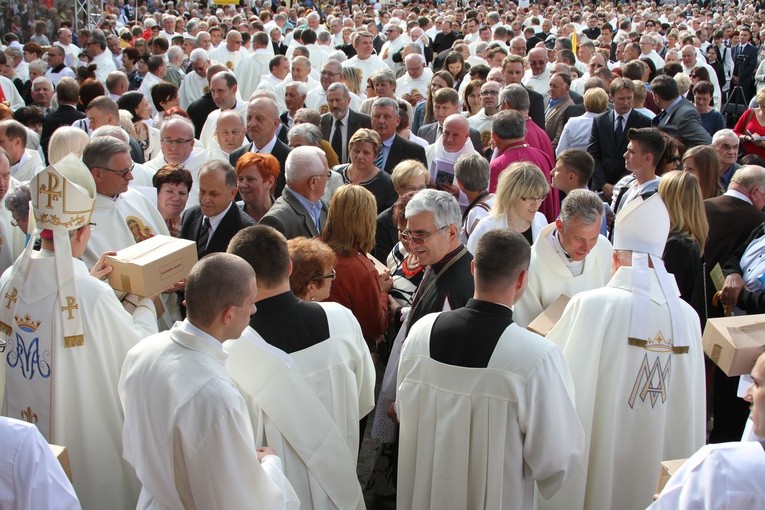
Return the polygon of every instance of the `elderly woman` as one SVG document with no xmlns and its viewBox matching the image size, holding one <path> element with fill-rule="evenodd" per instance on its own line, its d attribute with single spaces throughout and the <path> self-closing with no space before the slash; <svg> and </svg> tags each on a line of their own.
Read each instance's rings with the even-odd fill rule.
<svg viewBox="0 0 765 510">
<path fill-rule="evenodd" d="M 144 154 L 145 160 L 148 161 L 160 153 L 161 149 L 160 137 L 160 133 L 158 129 L 151 127 L 151 109 L 149 103 L 144 95 L 136 91 L 131 91 L 124 94 L 117 100 L 117 104 L 120 110 L 125 110 L 131 114 L 137 140 L 139 143 Z"/>
<path fill-rule="evenodd" d="M 173 237 L 180 237 L 181 221 L 181 214 L 185 208 L 192 185 L 192 174 L 180 164 L 176 165 L 169 164 L 159 169 L 152 178 L 152 184 L 157 190 L 157 207 L 170 232 Z"/>
<path fill-rule="evenodd" d="M 372 352 L 375 352 L 377 340 L 387 330 L 387 317 L 389 278 L 379 274 L 374 265 L 365 255 L 374 247 L 375 231 L 375 199 L 371 192 L 358 185 L 346 185 L 338 189 L 332 198 L 322 234 L 322 240 L 333 249 L 337 257 L 336 274 L 328 300 L 339 303 L 349 308 L 359 322 L 364 337 Z M 385 286 L 381 287 L 381 279 Z"/>
<path fill-rule="evenodd" d="M 396 165 L 393 170 L 391 176 L 392 183 L 399 200 L 403 195 L 425 189 L 427 185 L 429 174 L 425 166 L 417 160 L 404 160 Z M 377 218 L 377 228 L 375 248 L 373 254 L 379 261 L 385 261 L 398 240 L 397 225 L 393 218 L 394 205 L 379 214 Z"/>
<path fill-rule="evenodd" d="M 300 299 L 306 301 L 324 301 L 329 297 L 333 280 L 336 274 L 334 268 L 337 258 L 332 249 L 319 239 L 315 238 L 298 237 L 288 240 L 288 247 L 292 264 L 292 271 L 289 277 L 290 287 L 293 293 Z"/>
<path fill-rule="evenodd" d="M 600 88 L 593 88 L 586 91 L 584 95 L 584 100 L 585 114 L 581 116 L 570 118 L 566 123 L 561 134 L 560 140 L 556 150 L 556 156 L 567 149 L 581 149 L 586 150 L 589 144 L 589 140 L 593 122 L 595 117 L 606 111 L 608 104 L 608 96 L 604 90 Z"/>
<path fill-rule="evenodd" d="M 69 154 L 74 154 L 80 158 L 84 149 L 90 140 L 88 133 L 79 128 L 68 126 L 63 126 L 56 129 L 50 139 L 48 150 L 48 160 L 49 164 L 55 164 Z"/>
<path fill-rule="evenodd" d="M 12 216 L 11 224 L 20 229 L 26 236 L 25 244 L 29 240 L 30 236 L 29 231 L 29 206 L 31 199 L 31 191 L 27 184 L 23 183 L 8 191 L 5 197 L 5 206 Z M 39 236 L 36 244 L 35 249 L 39 249 Z"/>
<path fill-rule="evenodd" d="M 380 136 L 372 129 L 360 128 L 352 135 L 349 141 L 349 156 L 351 163 L 334 167 L 333 170 L 341 175 L 344 183 L 360 185 L 370 191 L 375 198 L 377 214 L 392 206 L 398 196 L 394 188 L 392 180 L 388 174 L 375 166 L 375 162 L 381 146 Z"/>
<path fill-rule="evenodd" d="M 406 206 L 417 191 L 407 193 L 401 196 L 392 208 L 392 218 L 396 226 L 399 242 L 395 244 L 387 257 L 386 264 L 391 274 L 392 284 L 389 292 L 392 299 L 401 306 L 410 306 L 415 292 L 423 278 L 425 267 L 419 263 L 417 256 L 411 249 L 409 241 L 399 235 L 406 230 L 407 222 L 405 215 Z"/>
<path fill-rule="evenodd" d="M 242 199 L 237 203 L 242 211 L 258 222 L 268 211 L 274 203 L 273 192 L 280 169 L 279 161 L 271 154 L 246 152 L 239 158 L 236 165 L 237 181 L 237 188 Z"/>
<path fill-rule="evenodd" d="M 682 162 L 683 170 L 696 177 L 701 187 L 702 199 L 712 198 L 722 194 L 722 189 L 720 186 L 719 175 L 720 161 L 716 150 L 711 146 L 702 146 L 704 145 L 691 148 L 684 153 Z"/>
<path fill-rule="evenodd" d="M 703 249 L 705 245 L 709 229 L 704 207 L 699 181 L 688 172 L 671 171 L 664 174 L 659 181 L 658 192 L 668 211 L 670 220 L 670 232 L 662 257 L 668 272 L 674 275 L 682 298 L 694 308 L 699 316 L 702 326 L 706 321 L 706 300 L 704 286 L 704 276 Z"/>
<path fill-rule="evenodd" d="M 512 164 L 500 175 L 491 210 L 489 215 L 481 219 L 469 238 L 467 247 L 470 252 L 474 253 L 479 240 L 485 232 L 500 228 L 508 228 L 523 235 L 532 245 L 542 228 L 547 225 L 546 217 L 538 209 L 549 191 L 549 185 L 544 174 L 536 165 L 526 162 L 518 162 Z"/>
</svg>

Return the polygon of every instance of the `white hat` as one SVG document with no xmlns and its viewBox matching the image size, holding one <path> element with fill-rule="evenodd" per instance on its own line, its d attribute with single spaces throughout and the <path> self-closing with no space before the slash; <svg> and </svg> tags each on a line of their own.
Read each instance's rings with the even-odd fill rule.
<svg viewBox="0 0 765 510">
<path fill-rule="evenodd" d="M 682 311 L 679 298 L 679 291 L 674 277 L 667 272 L 662 259 L 670 228 L 669 213 L 657 192 L 646 198 L 638 197 L 626 204 L 615 218 L 613 250 L 632 251 L 632 291 L 633 297 L 631 323 L 629 333 L 630 341 L 650 341 L 648 327 L 650 323 L 651 306 L 650 283 L 650 265 L 653 265 L 660 287 L 669 308 L 672 329 L 671 336 L 674 353 L 683 353 L 688 351 L 689 332 L 685 331 Z"/>
<path fill-rule="evenodd" d="M 613 248 L 617 250 L 627 250 L 642 253 L 647 253 L 662 258 L 670 227 L 669 215 L 665 206 L 658 194 L 654 194 L 646 199 L 638 197 L 626 204 L 615 218 Z"/>
<path fill-rule="evenodd" d="M 81 317 L 82 310 L 77 301 L 73 273 L 73 263 L 69 233 L 89 224 L 94 208 L 96 192 L 96 186 L 92 176 L 86 165 L 76 156 L 69 154 L 55 164 L 47 167 L 30 181 L 31 199 L 31 208 L 30 228 L 32 234 L 22 255 L 16 261 L 11 271 L 11 294 L 18 293 L 28 275 L 33 246 L 41 228 L 52 230 L 55 249 L 56 276 L 58 284 L 59 306 L 57 307 L 63 318 L 64 347 L 74 347 L 83 345 L 84 341 Z M 6 335 L 11 334 L 16 304 L 15 300 L 12 307 L 5 307 L 0 310 L 0 331 Z"/>
</svg>

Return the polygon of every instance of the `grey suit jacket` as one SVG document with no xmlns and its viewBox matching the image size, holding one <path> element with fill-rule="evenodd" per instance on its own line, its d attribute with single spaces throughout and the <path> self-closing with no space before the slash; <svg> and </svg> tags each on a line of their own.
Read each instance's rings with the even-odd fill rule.
<svg viewBox="0 0 765 510">
<path fill-rule="evenodd" d="M 438 122 L 428 124 L 424 125 L 419 128 L 417 135 L 418 136 L 424 139 L 430 144 L 434 144 L 437 138 L 436 134 L 438 126 Z M 483 145 L 480 134 L 478 131 L 471 127 L 469 131 L 471 141 L 475 149 L 480 152 Z"/>
<path fill-rule="evenodd" d="M 271 226 L 279 231 L 288 239 L 302 236 L 305 237 L 316 237 L 320 234 L 310 214 L 297 198 L 294 191 L 287 186 L 283 190 L 281 195 L 269 210 L 260 220 L 260 224 Z M 322 200 L 322 211 L 320 215 L 320 224 L 323 226 L 326 220 L 327 210 L 327 205 Z"/>
<path fill-rule="evenodd" d="M 652 119 L 652 125 L 657 127 L 669 134 L 678 138 L 684 145 L 686 150 L 699 145 L 707 145 L 711 144 L 711 137 L 707 131 L 702 126 L 699 112 L 691 102 L 681 97 L 681 101 L 675 110 L 661 118 L 661 114 Z"/>
<path fill-rule="evenodd" d="M 562 99 L 552 108 L 545 111 L 545 131 L 551 141 L 554 149 L 556 148 L 564 126 L 565 113 L 568 107 L 575 104 L 569 95 L 567 95 Z"/>
</svg>

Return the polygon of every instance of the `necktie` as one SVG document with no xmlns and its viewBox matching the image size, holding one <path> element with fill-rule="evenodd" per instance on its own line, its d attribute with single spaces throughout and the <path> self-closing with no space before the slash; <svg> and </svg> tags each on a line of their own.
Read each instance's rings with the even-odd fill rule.
<svg viewBox="0 0 765 510">
<path fill-rule="evenodd" d="M 383 159 L 384 149 L 385 145 L 381 144 L 380 149 L 375 161 L 375 165 L 378 169 L 383 170 Z"/>
<path fill-rule="evenodd" d="M 209 218 L 205 216 L 203 219 L 198 238 L 197 239 L 197 248 L 198 258 L 201 258 L 205 253 L 209 239 L 210 232 L 211 226 Z"/>
<path fill-rule="evenodd" d="M 615 131 L 615 135 L 617 142 L 622 140 L 623 134 L 623 118 L 620 114 L 618 117 L 617 115 L 617 122 Z"/>
<path fill-rule="evenodd" d="M 662 110 L 658 116 L 656 118 L 656 124 L 654 125 L 661 127 L 667 115 L 667 114 L 666 110 Z"/>
<path fill-rule="evenodd" d="M 331 145 L 333 149 L 336 153 L 341 163 L 345 163 L 343 156 L 342 150 L 343 146 L 342 139 L 342 133 L 341 129 L 342 125 L 342 121 L 338 118 L 335 123 L 335 129 L 334 133 L 332 137 Z"/>
</svg>

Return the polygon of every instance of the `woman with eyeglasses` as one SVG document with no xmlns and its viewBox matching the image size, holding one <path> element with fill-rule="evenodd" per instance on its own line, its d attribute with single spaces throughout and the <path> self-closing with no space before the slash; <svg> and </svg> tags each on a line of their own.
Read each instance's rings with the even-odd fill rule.
<svg viewBox="0 0 765 510">
<path fill-rule="evenodd" d="M 407 306 L 411 305 L 414 294 L 423 278 L 425 266 L 420 264 L 417 255 L 412 250 L 410 244 L 411 238 L 405 234 L 407 226 L 405 211 L 407 205 L 416 192 L 409 192 L 399 198 L 393 208 L 392 215 L 397 231 L 399 241 L 394 246 L 387 258 L 386 263 L 391 275 L 392 285 L 389 293 L 392 299 L 400 306 Z"/>
<path fill-rule="evenodd" d="M 378 272 L 374 264 L 366 255 L 374 246 L 376 225 L 376 206 L 375 199 L 371 192 L 358 185 L 344 185 L 339 188 L 332 197 L 321 237 L 324 242 L 332 249 L 337 257 L 335 266 L 336 276 L 331 289 L 328 301 L 337 302 L 350 309 L 359 322 L 364 337 L 372 353 L 376 352 L 377 343 L 388 328 L 388 291 L 392 285 L 388 271 Z"/>
<path fill-rule="evenodd" d="M 681 157 L 685 150 L 684 145 L 676 138 L 663 132 L 662 134 L 666 141 L 666 147 L 661 157 L 659 158 L 656 169 L 656 175 L 660 176 L 668 172 L 676 170 L 680 170 L 681 167 L 682 157 Z"/>
<path fill-rule="evenodd" d="M 470 252 L 474 254 L 478 242 L 484 233 L 494 229 L 507 228 L 523 235 L 529 243 L 533 244 L 540 232 L 548 223 L 543 213 L 539 213 L 539 208 L 549 192 L 550 188 L 548 181 L 543 172 L 534 164 L 527 162 L 517 162 L 512 164 L 501 173 L 495 194 L 491 210 L 488 216 L 482 218 L 469 237 L 467 247 Z"/>
<path fill-rule="evenodd" d="M 306 301 L 324 301 L 329 297 L 332 283 L 336 275 L 334 267 L 338 259 L 332 249 L 323 242 L 317 238 L 298 237 L 288 240 L 288 247 L 292 265 L 292 271 L 289 276 L 290 288 L 299 299 Z"/>
</svg>

